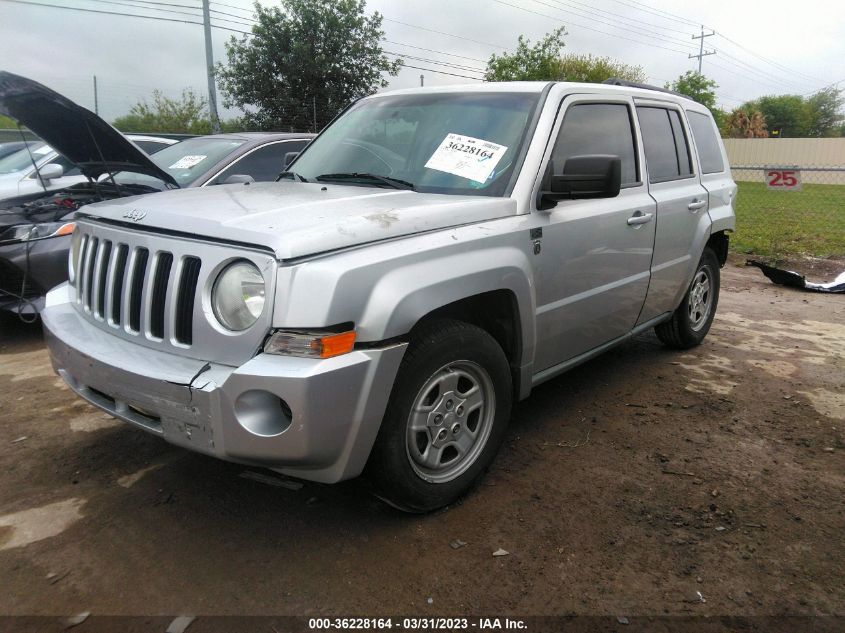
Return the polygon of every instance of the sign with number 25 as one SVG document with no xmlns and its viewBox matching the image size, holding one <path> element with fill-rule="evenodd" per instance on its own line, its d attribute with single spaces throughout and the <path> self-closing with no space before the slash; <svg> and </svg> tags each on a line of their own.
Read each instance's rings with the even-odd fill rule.
<svg viewBox="0 0 845 633">
<path fill-rule="evenodd" d="M 783 169 L 768 169 L 766 172 L 766 181 L 768 189 L 795 191 L 801 191 L 801 179 L 799 170 Z"/>
</svg>

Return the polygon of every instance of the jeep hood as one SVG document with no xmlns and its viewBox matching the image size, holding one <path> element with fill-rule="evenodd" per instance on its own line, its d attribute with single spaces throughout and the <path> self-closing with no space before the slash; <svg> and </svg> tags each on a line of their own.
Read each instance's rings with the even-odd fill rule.
<svg viewBox="0 0 845 633">
<path fill-rule="evenodd" d="M 78 166 L 86 177 L 96 179 L 106 172 L 129 171 L 153 176 L 178 187 L 172 176 L 155 165 L 145 153 L 100 117 L 41 84 L 26 78 L 0 70 L 0 113 L 13 118 L 28 128 L 56 150 Z"/>
<path fill-rule="evenodd" d="M 237 184 L 179 190 L 113 200 L 86 206 L 77 215 L 130 224 L 139 228 L 154 228 L 226 241 L 260 245 L 272 250 L 278 259 L 287 260 L 398 237 L 514 215 L 517 209 L 516 201 L 510 198 L 496 198 L 481 196 L 460 196 L 356 186 L 281 181 L 272 183 Z"/>
</svg>

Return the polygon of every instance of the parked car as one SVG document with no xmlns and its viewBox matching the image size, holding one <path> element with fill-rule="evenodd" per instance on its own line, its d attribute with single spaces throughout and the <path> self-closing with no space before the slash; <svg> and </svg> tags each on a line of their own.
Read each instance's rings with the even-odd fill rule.
<svg viewBox="0 0 845 633">
<path fill-rule="evenodd" d="M 43 150 L 44 157 L 58 153 L 78 170 L 81 183 L 48 192 L 41 191 L 0 201 L 0 309 L 33 315 L 41 310 L 46 291 L 67 279 L 67 257 L 73 225 L 72 213 L 81 207 L 92 202 L 182 187 L 204 187 L 222 183 L 227 180 L 274 180 L 284 168 L 285 155 L 302 149 L 314 134 L 227 134 L 191 138 L 178 142 L 174 139 L 133 135 L 135 142 L 131 142 L 99 117 L 40 84 L 12 74 L 0 72 L 0 112 L 15 118 L 45 140 L 33 153 Z M 149 157 L 138 146 L 149 143 L 167 143 L 166 148 Z M 42 172 L 54 163 L 42 163 Z"/>
<path fill-rule="evenodd" d="M 22 141 L 18 141 L 14 142 L 0 142 L 0 161 L 7 156 L 25 148 L 26 143 Z"/>
<path fill-rule="evenodd" d="M 44 142 L 27 143 L 20 150 L 4 159 L 0 159 L 0 201 L 10 198 L 28 194 L 61 189 L 79 183 L 87 182 L 87 178 L 76 165 Z M 130 134 L 125 136 L 149 155 L 178 142 L 172 139 L 145 135 Z"/>
<path fill-rule="evenodd" d="M 450 504 L 466 492 L 491 463 L 505 434 L 512 402 L 527 397 L 535 386 L 652 327 L 664 343 L 679 350 L 699 344 L 707 334 L 717 308 L 720 268 L 725 262 L 736 188 L 714 120 L 706 107 L 668 91 L 621 85 L 522 82 L 406 90 L 375 95 L 358 101 L 328 127 L 291 163 L 286 181 L 169 192 L 90 205 L 79 212 L 71 253 L 69 282 L 49 292 L 42 322 L 55 370 L 78 395 L 111 414 L 174 444 L 236 462 L 264 466 L 304 479 L 332 483 L 367 472 L 379 497 L 404 510 L 420 512 Z"/>
</svg>

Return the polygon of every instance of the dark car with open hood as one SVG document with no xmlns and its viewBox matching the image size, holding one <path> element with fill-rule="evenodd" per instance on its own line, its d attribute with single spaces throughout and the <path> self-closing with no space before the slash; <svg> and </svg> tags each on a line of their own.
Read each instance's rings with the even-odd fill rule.
<svg viewBox="0 0 845 633">
<path fill-rule="evenodd" d="M 231 184 L 238 187 L 249 181 L 273 181 L 284 170 L 286 154 L 302 150 L 314 135 L 306 133 L 237 133 L 189 138 L 149 156 L 100 117 L 39 83 L 11 73 L 0 71 L 0 114 L 14 118 L 77 166 L 88 181 L 65 188 L 6 199 L 0 202 L 0 309 L 34 317 L 42 308 L 46 291 L 67 279 L 67 260 L 75 211 L 86 204 L 178 188 Z"/>
</svg>

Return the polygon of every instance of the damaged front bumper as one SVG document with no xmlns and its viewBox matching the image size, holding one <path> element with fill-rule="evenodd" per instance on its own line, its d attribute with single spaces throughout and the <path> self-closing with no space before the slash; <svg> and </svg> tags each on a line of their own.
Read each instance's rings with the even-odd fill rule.
<svg viewBox="0 0 845 633">
<path fill-rule="evenodd" d="M 363 469 L 376 436 L 406 344 L 397 344 L 378 349 L 359 350 L 329 359 L 315 359 L 259 354 L 239 367 L 204 362 L 149 349 L 103 332 L 81 317 L 70 302 L 66 284 L 50 292 L 41 317 L 54 369 L 79 396 L 114 416 L 177 445 L 230 461 L 262 466 L 305 479 L 330 483 L 357 476 Z"/>
</svg>

